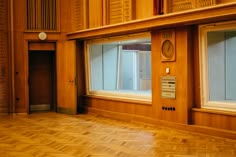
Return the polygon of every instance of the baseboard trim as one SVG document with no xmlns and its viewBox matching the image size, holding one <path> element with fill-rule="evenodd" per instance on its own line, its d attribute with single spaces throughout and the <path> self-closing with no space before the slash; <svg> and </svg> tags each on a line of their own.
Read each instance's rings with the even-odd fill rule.
<svg viewBox="0 0 236 157">
<path fill-rule="evenodd" d="M 92 114 L 105 117 L 114 119 L 119 120 L 138 123 L 143 123 L 156 126 L 161 126 L 175 129 L 185 131 L 197 133 L 204 134 L 212 136 L 221 137 L 236 140 L 236 133 L 235 131 L 231 131 L 213 128 L 209 127 L 194 125 L 189 125 L 177 123 L 174 123 L 166 121 L 154 119 L 150 117 L 146 117 L 135 115 L 123 113 L 116 112 L 104 110 L 102 110 L 94 108 L 88 108 L 88 114 Z"/>
<path fill-rule="evenodd" d="M 38 104 L 36 105 L 30 105 L 30 111 L 33 111 L 31 112 L 36 111 L 49 111 L 51 106 L 50 104 Z"/>
</svg>

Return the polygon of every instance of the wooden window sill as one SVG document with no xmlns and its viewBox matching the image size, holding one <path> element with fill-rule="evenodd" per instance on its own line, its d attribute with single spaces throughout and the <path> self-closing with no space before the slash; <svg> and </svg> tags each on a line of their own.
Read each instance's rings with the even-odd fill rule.
<svg viewBox="0 0 236 157">
<path fill-rule="evenodd" d="M 83 97 L 98 99 L 106 100 L 111 101 L 125 102 L 129 103 L 133 103 L 143 105 L 147 105 L 151 106 L 152 104 L 151 99 L 150 101 L 148 100 L 141 100 L 133 98 L 132 99 L 120 97 L 105 96 L 99 95 L 84 95 Z"/>
<path fill-rule="evenodd" d="M 236 112 L 226 111 L 219 110 L 213 109 L 199 108 L 193 108 L 192 111 L 197 112 L 202 112 L 214 114 L 224 115 L 231 116 L 236 116 Z"/>
</svg>

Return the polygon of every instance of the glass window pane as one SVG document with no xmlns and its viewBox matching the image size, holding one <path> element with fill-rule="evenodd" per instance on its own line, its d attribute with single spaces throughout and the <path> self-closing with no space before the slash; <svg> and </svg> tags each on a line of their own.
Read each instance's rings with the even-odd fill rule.
<svg viewBox="0 0 236 157">
<path fill-rule="evenodd" d="M 89 44 L 90 78 L 90 91 L 97 91 L 101 90 L 106 91 L 110 91 L 120 93 L 134 93 L 151 95 L 151 43 L 150 38 L 146 38 L 142 39 L 137 39 L 133 40 L 119 41 L 108 43 Z"/>
<path fill-rule="evenodd" d="M 234 31 L 216 31 L 214 32 L 208 32 L 207 36 L 208 48 L 208 73 L 209 95 L 209 100 L 212 101 L 223 101 L 236 100 L 236 82 L 235 84 L 236 78 L 235 68 L 236 66 L 236 32 Z"/>
<path fill-rule="evenodd" d="M 226 48 L 225 46 L 226 54 L 226 100 L 236 100 L 236 31 L 234 32 L 227 32 L 225 33 L 226 43 Z"/>
</svg>

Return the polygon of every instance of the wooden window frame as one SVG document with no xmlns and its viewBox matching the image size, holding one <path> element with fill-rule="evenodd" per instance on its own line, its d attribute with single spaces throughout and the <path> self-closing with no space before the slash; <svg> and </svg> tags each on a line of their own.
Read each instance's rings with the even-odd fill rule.
<svg viewBox="0 0 236 157">
<path fill-rule="evenodd" d="M 120 93 L 118 92 L 111 92 L 103 90 L 100 90 L 92 91 L 90 86 L 91 82 L 90 69 L 90 63 L 89 58 L 90 60 L 89 49 L 89 45 L 94 43 L 98 44 L 99 43 L 109 43 L 115 41 L 120 41 L 144 38 L 145 37 L 151 37 L 150 33 L 139 33 L 141 34 L 136 34 L 124 36 L 120 36 L 105 38 L 90 40 L 89 40 L 84 43 L 85 51 L 85 65 L 86 85 L 86 95 L 90 97 L 97 97 L 107 99 L 127 101 L 137 102 L 138 103 L 143 102 L 141 103 L 151 104 L 152 98 L 152 94 L 149 96 L 145 96 L 141 94 L 137 94 L 133 93 L 130 94 L 125 92 Z"/>
<path fill-rule="evenodd" d="M 209 90 L 208 71 L 208 60 L 207 41 L 207 32 L 213 31 L 217 31 L 224 30 L 224 31 L 229 30 L 236 30 L 236 21 L 229 21 L 231 22 L 226 22 L 212 23 L 204 25 L 200 25 L 199 28 L 199 51 L 200 79 L 200 88 L 201 104 L 201 108 L 212 109 L 216 110 L 220 110 L 231 111 L 236 112 L 236 102 L 211 101 L 209 99 Z"/>
</svg>

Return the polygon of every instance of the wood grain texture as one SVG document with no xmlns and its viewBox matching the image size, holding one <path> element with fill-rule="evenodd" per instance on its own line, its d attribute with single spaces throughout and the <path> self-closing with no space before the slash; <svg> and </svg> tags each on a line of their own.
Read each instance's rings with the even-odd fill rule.
<svg viewBox="0 0 236 157">
<path fill-rule="evenodd" d="M 10 71 L 8 70 L 10 69 L 9 62 L 10 53 L 9 50 L 9 29 L 8 31 L 9 25 L 9 19 L 8 17 L 9 11 L 8 7 L 9 8 L 8 4 L 9 4 L 7 0 L 0 0 L 0 20 L 1 18 L 0 25 L 0 68 L 0 113 L 6 113 L 6 115 L 9 111 L 9 102 L 10 97 L 9 92 L 10 94 L 9 85 L 10 81 L 9 76 Z"/>
<path fill-rule="evenodd" d="M 84 102 L 90 110 L 101 110 L 115 112 L 121 114 L 127 114 L 133 116 L 137 116 L 151 118 L 153 117 L 153 110 L 151 105 L 144 104 L 132 102 L 119 101 L 115 100 L 104 99 L 100 98 L 86 97 Z M 123 120 L 125 120 L 124 118 Z"/>
<path fill-rule="evenodd" d="M 40 42 L 42 43 L 38 42 L 30 42 L 28 47 L 29 51 L 35 51 L 33 50 L 40 51 L 38 50 L 45 51 L 55 51 L 56 49 L 56 44 L 53 42 L 44 43 Z"/>
<path fill-rule="evenodd" d="M 235 149 L 236 141 L 228 139 L 209 136 L 183 131 L 175 130 L 170 128 L 149 126 L 141 124 L 134 124 L 121 121 L 113 120 L 98 116 L 86 115 L 71 116 L 53 113 L 41 113 L 39 114 L 33 114 L 26 116 L 19 115 L 12 117 L 1 117 L 0 132 L 0 153 L 7 157 L 63 157 L 125 157 L 169 157 L 173 156 L 184 157 L 202 157 L 206 156 L 211 157 L 234 157 L 236 153 Z"/>
<path fill-rule="evenodd" d="M 76 72 L 76 41 L 71 40 L 71 41 L 62 42 L 58 43 L 57 54 L 57 82 L 57 99 L 58 97 L 57 104 L 58 102 L 57 107 L 59 112 L 71 114 L 76 114 L 77 112 L 77 97 Z"/>
<path fill-rule="evenodd" d="M 87 27 L 92 28 L 102 26 L 103 22 L 103 0 L 90 0 L 88 3 L 88 12 L 89 26 Z"/>
<path fill-rule="evenodd" d="M 153 44 L 152 47 L 152 80 L 156 80 L 153 83 L 153 88 L 152 102 L 156 111 L 155 118 L 162 120 L 166 120 L 168 121 L 187 124 L 190 118 L 188 114 L 189 114 L 188 110 L 192 108 L 193 100 L 193 95 L 192 82 L 193 78 L 191 70 L 193 72 L 192 65 L 193 64 L 192 59 L 191 51 L 189 51 L 191 48 L 191 37 L 190 29 L 186 27 L 187 28 L 175 28 L 176 36 L 176 61 L 172 62 L 161 62 L 161 53 L 160 55 L 161 47 L 161 33 L 158 31 L 152 33 L 152 42 L 160 44 Z M 161 97 L 161 76 L 176 76 L 176 99 L 167 99 Z M 175 111 L 167 110 L 163 110 L 163 106 L 165 108 L 175 107 Z M 166 74 L 165 69 L 170 67 L 170 74 Z"/>
<path fill-rule="evenodd" d="M 15 95 L 14 99 L 16 100 L 15 105 L 15 113 L 28 113 L 28 106 L 29 102 L 28 101 L 29 97 L 28 86 L 28 53 L 29 47 L 28 43 L 37 42 L 42 42 L 38 38 L 38 33 L 44 30 L 37 30 L 39 31 L 31 30 L 27 30 L 27 18 L 26 14 L 27 6 L 27 0 L 20 1 L 14 1 L 12 5 L 14 12 L 13 16 L 14 30 L 13 29 L 14 35 L 14 63 L 15 87 Z M 56 0 L 57 12 L 56 10 L 57 17 L 55 14 L 57 26 L 57 31 L 51 32 L 53 31 L 47 31 L 47 40 L 44 41 L 44 43 L 51 43 L 51 42 L 55 43 L 57 52 L 56 51 L 56 56 L 59 55 L 63 58 L 56 64 L 63 66 L 64 62 L 63 57 L 64 46 L 66 38 L 65 33 L 71 31 L 71 21 L 72 23 L 71 14 L 71 9 L 67 9 L 71 7 L 71 0 L 66 1 Z M 59 86 L 58 89 L 63 89 L 60 91 L 64 91 L 63 86 Z M 57 80 L 57 82 L 61 81 L 62 76 Z M 63 100 L 61 98 L 59 102 Z"/>
<path fill-rule="evenodd" d="M 163 29 L 171 28 L 179 26 L 196 24 L 208 22 L 215 22 L 220 20 L 224 21 L 225 20 L 231 20 L 236 19 L 236 3 L 224 3 L 226 4 L 217 5 L 213 7 L 202 8 L 200 9 L 196 9 L 188 11 L 176 13 L 164 15 L 151 17 L 146 19 L 130 21 L 125 23 L 110 25 L 102 27 L 90 29 L 83 30 L 75 32 L 68 33 L 67 35 L 68 39 L 79 39 L 81 40 L 98 37 L 102 37 L 114 35 L 118 35 L 130 33 L 141 32 L 150 30 L 155 29 Z"/>
<path fill-rule="evenodd" d="M 204 126 L 221 129 L 226 130 L 235 131 L 236 129 L 236 125 L 235 120 L 236 122 L 236 116 L 234 112 L 232 114 L 228 114 L 223 112 L 217 112 L 213 110 L 201 109 L 194 109 L 193 112 L 193 124 L 196 125 L 200 126 Z"/>
<path fill-rule="evenodd" d="M 135 3 L 136 7 L 136 11 L 134 12 L 136 12 L 135 16 L 136 18 L 134 19 L 141 19 L 148 18 L 153 16 L 153 2 L 152 0 L 146 1 L 140 0 L 136 0 Z"/>
<path fill-rule="evenodd" d="M 58 9 L 57 5 L 58 1 L 56 0 L 44 1 L 46 0 L 28 0 L 27 3 L 27 29 L 30 30 L 52 30 L 56 31 L 58 27 L 57 24 L 57 13 L 58 13 L 57 9 Z"/>
<path fill-rule="evenodd" d="M 81 30 L 86 28 L 86 23 L 87 17 L 85 13 L 86 13 L 86 9 L 85 5 L 86 1 L 84 0 L 72 0 L 71 2 L 72 10 L 71 8 L 72 20 L 72 31 Z"/>
<path fill-rule="evenodd" d="M 207 135 L 220 137 L 232 139 L 236 140 L 236 134 L 235 130 L 223 129 L 218 128 L 210 127 L 206 125 L 193 124 L 189 125 L 190 124 L 184 124 L 173 122 L 155 119 L 151 118 L 152 117 L 143 116 L 136 114 L 123 113 L 119 112 L 94 108 L 89 107 L 88 109 L 88 113 L 113 119 L 120 120 L 128 122 L 134 122 L 146 124 L 150 124 L 156 126 L 163 126 L 172 128 L 180 130 L 183 130 L 191 132 L 200 133 Z M 218 115 L 225 116 L 227 115 L 224 113 L 217 113 L 217 114 Z M 207 111 L 206 113 L 210 113 L 214 115 L 217 115 L 211 112 Z M 228 126 L 232 125 L 233 124 L 228 125 L 228 122 L 224 124 Z M 232 114 L 229 115 L 232 119 Z M 194 109 L 194 112 L 198 110 Z M 233 120 L 229 122 L 233 123 Z M 193 123 L 194 121 L 196 119 L 193 119 Z"/>
</svg>

